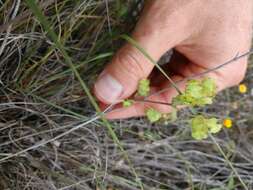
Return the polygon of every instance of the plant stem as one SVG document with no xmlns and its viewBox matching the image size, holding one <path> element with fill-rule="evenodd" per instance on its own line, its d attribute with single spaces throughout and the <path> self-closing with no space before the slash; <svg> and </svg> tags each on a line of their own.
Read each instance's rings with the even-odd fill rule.
<svg viewBox="0 0 253 190">
<path fill-rule="evenodd" d="M 233 165 L 229 160 L 225 154 L 221 147 L 212 135 L 212 134 L 209 133 L 209 135 L 212 140 L 215 144 L 222 155 L 226 161 L 226 162 L 230 167 L 237 177 L 239 181 L 240 181 L 242 185 L 245 190 L 248 190 L 248 188 L 241 178 L 237 171 L 234 167 Z"/>
</svg>

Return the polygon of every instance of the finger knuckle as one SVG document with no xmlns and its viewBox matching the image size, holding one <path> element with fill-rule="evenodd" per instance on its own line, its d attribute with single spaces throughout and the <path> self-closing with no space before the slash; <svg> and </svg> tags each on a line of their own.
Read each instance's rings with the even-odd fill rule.
<svg viewBox="0 0 253 190">
<path fill-rule="evenodd" d="M 141 57 L 140 53 L 139 53 L 136 51 L 130 50 L 132 51 L 124 50 L 126 51 L 121 51 L 117 56 L 117 62 L 120 63 L 120 68 L 121 70 L 129 75 L 129 77 L 133 77 L 134 79 L 138 79 L 143 77 L 145 74 L 145 69 L 143 65 L 144 64 L 139 61 L 142 60 Z"/>
</svg>

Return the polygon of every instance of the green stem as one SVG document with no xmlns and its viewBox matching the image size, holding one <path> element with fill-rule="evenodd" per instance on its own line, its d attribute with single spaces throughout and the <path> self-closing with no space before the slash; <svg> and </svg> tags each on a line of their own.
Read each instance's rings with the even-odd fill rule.
<svg viewBox="0 0 253 190">
<path fill-rule="evenodd" d="M 239 181 L 240 181 L 242 185 L 245 190 L 248 190 L 248 188 L 241 178 L 237 171 L 234 167 L 232 163 L 231 163 L 222 149 L 214 137 L 210 134 L 208 135 L 210 136 L 212 140 L 215 144 L 222 155 L 226 161 L 226 162 L 230 167 L 237 177 Z"/>
<path fill-rule="evenodd" d="M 107 128 L 109 132 L 109 133 L 113 140 L 115 144 L 116 144 L 123 154 L 125 159 L 126 159 L 130 166 L 132 171 L 135 176 L 136 180 L 139 184 L 142 190 L 143 186 L 141 181 L 140 181 L 138 176 L 135 170 L 132 165 L 130 160 L 128 156 L 120 142 L 118 138 L 111 125 L 106 118 L 104 118 L 98 105 L 89 90 L 89 89 L 82 79 L 79 73 L 73 63 L 71 58 L 60 41 L 58 37 L 51 27 L 52 26 L 51 24 L 44 15 L 42 11 L 39 7 L 34 0 L 26 0 L 26 2 L 29 7 L 33 13 L 35 15 L 42 25 L 47 32 L 48 36 L 51 38 L 54 43 L 54 46 L 60 51 L 64 58 L 67 64 L 68 64 L 75 76 L 78 80 L 80 82 L 81 86 L 88 97 L 91 103 L 95 109 L 101 116 L 102 121 Z"/>
<path fill-rule="evenodd" d="M 180 90 L 176 84 L 166 73 L 158 64 L 146 51 L 146 50 L 141 47 L 135 40 L 126 35 L 121 35 L 120 37 L 124 39 L 140 51 L 148 60 L 156 66 L 159 70 L 168 80 L 171 84 L 177 91 L 180 94 L 182 94 L 181 90 Z"/>
</svg>

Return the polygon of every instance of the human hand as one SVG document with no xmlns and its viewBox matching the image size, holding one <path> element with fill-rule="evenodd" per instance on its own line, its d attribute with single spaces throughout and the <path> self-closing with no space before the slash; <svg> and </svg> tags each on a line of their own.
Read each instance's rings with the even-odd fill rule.
<svg viewBox="0 0 253 190">
<path fill-rule="evenodd" d="M 162 55 L 170 49 L 174 48 L 176 52 L 172 57 L 171 61 L 166 65 L 165 70 L 170 72 L 170 77 L 175 81 L 181 80 L 186 78 L 208 70 L 233 58 L 237 54 L 242 54 L 249 50 L 251 42 L 253 10 L 253 5 L 252 0 L 225 0 L 221 1 L 217 0 L 206 1 L 198 0 L 158 0 L 154 1 L 148 1 L 133 33 L 132 38 L 136 40 L 141 47 L 145 49 L 154 60 L 158 61 Z M 130 44 L 126 44 L 118 51 L 111 62 L 102 73 L 95 84 L 94 93 L 103 105 L 114 103 L 129 97 L 136 91 L 139 80 L 150 76 L 154 68 L 154 64 L 149 61 L 143 54 Z M 247 66 L 247 57 L 245 57 L 210 73 L 206 75 L 216 80 L 219 90 L 238 84 L 244 77 Z M 165 105 L 148 103 L 137 103 L 128 108 L 116 109 L 107 114 L 106 117 L 110 119 L 125 118 L 144 115 L 147 106 L 152 107 L 164 113 L 170 112 L 170 107 Z M 151 79 L 152 92 L 157 92 L 169 86 L 170 82 L 161 76 L 161 74 L 153 72 Z M 173 87 L 162 93 L 149 97 L 149 100 L 163 102 L 171 102 L 172 98 L 176 96 L 177 92 Z M 178 88 L 184 90 L 185 82 L 178 84 Z"/>
</svg>

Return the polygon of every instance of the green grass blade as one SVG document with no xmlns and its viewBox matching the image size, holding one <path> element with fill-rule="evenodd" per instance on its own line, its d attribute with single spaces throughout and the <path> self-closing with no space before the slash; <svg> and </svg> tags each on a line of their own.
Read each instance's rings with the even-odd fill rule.
<svg viewBox="0 0 253 190">
<path fill-rule="evenodd" d="M 133 39 L 130 37 L 124 34 L 124 35 L 119 36 L 128 42 L 136 48 L 151 62 L 156 66 L 159 70 L 168 80 L 171 84 L 177 91 L 179 94 L 183 94 L 182 93 L 176 84 L 166 73 L 157 63 L 141 46 Z"/>
<path fill-rule="evenodd" d="M 238 179 L 242 185 L 244 189 L 244 190 L 248 190 L 248 187 L 247 186 L 242 179 L 235 168 L 234 167 L 233 165 L 229 160 L 219 144 L 213 136 L 212 134 L 209 134 L 210 137 L 214 143 L 217 147 L 219 151 L 222 155 L 224 158 L 226 162 L 230 167 Z"/>
<path fill-rule="evenodd" d="M 55 44 L 54 45 L 61 53 L 63 56 L 66 62 L 70 67 L 72 71 L 75 75 L 89 99 L 91 103 L 97 112 L 100 114 L 101 112 L 99 107 L 89 90 L 89 89 L 82 79 L 77 70 L 73 64 L 71 59 L 64 47 L 61 43 L 56 34 L 52 29 L 50 23 L 43 14 L 41 10 L 38 6 L 34 0 L 26 0 L 26 2 L 29 7 L 47 32 L 49 37 L 50 37 Z M 102 120 L 104 124 L 107 128 L 114 142 L 123 153 L 123 154 L 125 158 L 128 162 L 132 169 L 132 171 L 136 178 L 142 190 L 143 186 L 137 174 L 132 166 L 131 162 L 123 148 L 119 140 L 110 123 L 101 115 Z"/>
</svg>

